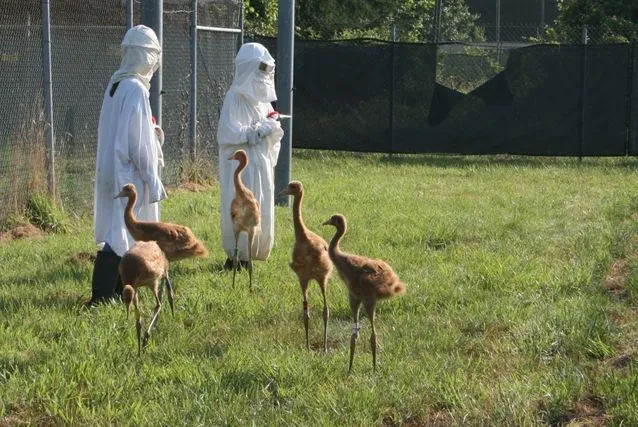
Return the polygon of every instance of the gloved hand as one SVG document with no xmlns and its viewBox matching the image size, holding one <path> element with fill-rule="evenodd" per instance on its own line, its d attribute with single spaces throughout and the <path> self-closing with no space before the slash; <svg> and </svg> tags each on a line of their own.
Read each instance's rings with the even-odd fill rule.
<svg viewBox="0 0 638 427">
<path fill-rule="evenodd" d="M 252 125 L 254 126 L 250 127 L 246 130 L 247 140 L 248 145 L 256 145 L 258 141 L 259 138 L 258 133 L 258 129 L 259 125 Z"/>
<path fill-rule="evenodd" d="M 272 123 L 272 119 L 269 119 L 263 122 L 262 122 L 258 125 L 257 132 L 259 138 L 263 138 L 271 134 L 274 128 Z"/>
<path fill-rule="evenodd" d="M 160 126 L 156 125 L 154 125 L 154 131 L 157 137 L 161 147 L 162 146 L 164 145 L 165 135 L 163 130 Z"/>
</svg>

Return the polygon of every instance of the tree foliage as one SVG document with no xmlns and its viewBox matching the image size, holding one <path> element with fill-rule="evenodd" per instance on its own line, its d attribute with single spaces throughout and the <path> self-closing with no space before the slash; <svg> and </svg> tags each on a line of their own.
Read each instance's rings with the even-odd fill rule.
<svg viewBox="0 0 638 427">
<path fill-rule="evenodd" d="M 392 24 L 396 24 L 396 33 L 398 41 L 432 41 L 434 34 L 434 16 L 435 0 L 297 0 L 295 8 L 296 34 L 299 38 L 314 39 L 339 39 L 361 37 L 367 37 L 387 40 L 390 36 Z M 441 16 L 441 39 L 458 41 L 483 40 L 483 33 L 476 23 L 479 17 L 469 11 L 466 0 L 443 0 Z M 245 28 L 248 33 L 273 36 L 277 33 L 277 2 L 270 0 L 244 0 L 245 8 Z"/>
<path fill-rule="evenodd" d="M 255 34 L 274 37 L 277 33 L 277 22 L 278 2 L 270 0 L 244 0 L 244 31 L 248 34 L 255 35 Z"/>
<path fill-rule="evenodd" d="M 592 42 L 599 43 L 629 42 L 638 41 L 638 1 L 634 0 L 559 0 L 557 18 L 547 32 L 547 36 L 550 41 L 565 42 L 575 42 L 579 40 L 578 36 L 585 25 L 588 29 L 589 35 Z"/>
</svg>

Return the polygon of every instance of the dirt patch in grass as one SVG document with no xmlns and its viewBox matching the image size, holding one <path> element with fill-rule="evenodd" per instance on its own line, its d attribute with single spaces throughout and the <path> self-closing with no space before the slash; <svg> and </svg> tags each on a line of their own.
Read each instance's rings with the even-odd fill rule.
<svg viewBox="0 0 638 427">
<path fill-rule="evenodd" d="M 15 405 L 10 407 L 7 414 L 4 418 L 0 418 L 0 426 L 13 427 L 35 425 L 42 427 L 51 427 L 64 425 L 63 423 L 35 407 L 29 406 Z"/>
<path fill-rule="evenodd" d="M 626 281 L 629 274 L 628 261 L 627 259 L 619 259 L 614 261 L 610 267 L 608 272 L 603 281 L 603 287 L 616 296 L 623 297 L 627 296 Z"/>
<path fill-rule="evenodd" d="M 439 411 L 430 412 L 427 417 L 423 417 L 416 415 L 407 417 L 401 420 L 396 420 L 393 415 L 388 414 L 383 417 L 382 426 L 385 427 L 447 427 L 455 425 L 458 425 L 453 416 L 447 412 Z"/>
<path fill-rule="evenodd" d="M 43 236 L 44 232 L 35 226 L 31 224 L 27 223 L 28 224 L 20 224 L 13 227 L 7 230 L 0 232 L 0 244 L 8 243 L 14 240 L 23 239 L 27 238 L 30 239 L 39 238 Z"/>
<path fill-rule="evenodd" d="M 205 184 L 193 182 L 184 182 L 178 186 L 165 189 L 169 195 L 175 194 L 183 192 L 202 192 L 207 190 L 215 186 L 211 184 Z"/>
<path fill-rule="evenodd" d="M 95 262 L 96 256 L 94 253 L 83 252 L 79 252 L 69 258 L 69 262 L 75 265 L 81 265 L 92 264 Z"/>
<path fill-rule="evenodd" d="M 596 396 L 587 396 L 577 403 L 568 414 L 568 419 L 567 426 L 592 427 L 607 426 L 612 418 L 605 413 L 604 405 L 601 399 Z"/>
</svg>

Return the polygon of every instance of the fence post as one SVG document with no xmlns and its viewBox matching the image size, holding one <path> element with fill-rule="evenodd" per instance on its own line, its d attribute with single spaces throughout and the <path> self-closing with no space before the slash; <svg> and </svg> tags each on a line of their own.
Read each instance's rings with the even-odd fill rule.
<svg viewBox="0 0 638 427">
<path fill-rule="evenodd" d="M 627 72 L 626 95 L 626 137 L 625 156 L 632 154 L 633 149 L 632 145 L 633 133 L 633 115 L 633 106 L 638 105 L 638 99 L 634 99 L 634 76 L 635 70 L 634 66 L 635 56 L 635 50 L 638 43 L 635 42 L 628 45 L 628 61 Z"/>
<path fill-rule="evenodd" d="M 436 0 L 435 4 L 434 15 L 434 31 L 433 40 L 436 44 L 440 41 L 441 33 L 441 13 L 442 9 L 441 2 L 443 0 Z"/>
<path fill-rule="evenodd" d="M 41 0 L 42 32 L 42 47 L 43 69 L 44 108 L 45 122 L 45 131 L 47 159 L 47 178 L 49 195 L 54 201 L 56 198 L 55 167 L 55 150 L 54 131 L 53 112 L 52 89 L 51 39 L 50 22 L 50 5 L 49 0 Z"/>
<path fill-rule="evenodd" d="M 243 2 L 244 1 L 240 2 L 240 20 L 239 25 L 240 33 L 237 42 L 238 46 L 237 47 L 237 51 L 239 50 L 244 43 L 244 4 Z"/>
<path fill-rule="evenodd" d="M 161 46 L 163 47 L 163 0 L 142 0 L 141 20 L 143 25 L 147 26 L 154 30 Z M 162 86 L 162 63 L 154 74 L 151 80 L 150 97 L 150 103 L 153 115 L 154 115 L 158 126 L 162 126 L 162 104 L 161 100 Z"/>
<path fill-rule="evenodd" d="M 500 68 L 501 62 L 501 0 L 496 0 L 496 32 L 497 54 L 497 63 Z"/>
<path fill-rule="evenodd" d="M 394 22 L 391 27 L 391 51 L 390 62 L 391 60 L 390 69 L 390 93 L 389 116 L 390 138 L 390 150 L 389 157 L 392 157 L 393 153 L 394 143 L 394 115 L 395 93 L 395 53 L 396 31 L 396 25 Z"/>
<path fill-rule="evenodd" d="M 292 106 L 293 98 L 292 93 L 294 54 L 294 0 L 279 0 L 277 51 L 277 64 L 276 83 L 278 100 L 277 105 L 279 111 L 283 114 L 292 115 Z M 288 184 L 291 178 L 292 131 L 294 118 L 282 120 L 282 126 L 284 133 L 281 143 L 281 148 L 278 161 L 275 170 L 275 184 L 276 204 L 284 206 L 289 206 L 289 195 L 278 195 Z"/>
<path fill-rule="evenodd" d="M 582 82 L 581 105 L 581 110 L 579 136 L 579 160 L 582 161 L 585 137 L 586 133 L 586 98 L 587 80 L 588 58 L 588 51 L 587 47 L 588 41 L 588 32 L 586 24 L 582 29 L 581 40 L 583 46 L 582 63 Z"/>
<path fill-rule="evenodd" d="M 544 38 L 545 30 L 545 0 L 540 0 L 540 28 L 539 35 Z"/>
<path fill-rule="evenodd" d="M 133 27 L 133 19 L 134 15 L 133 8 L 133 0 L 126 0 L 126 15 L 127 29 L 129 29 Z"/>
<path fill-rule="evenodd" d="M 191 64 L 190 99 L 190 118 L 189 122 L 190 136 L 190 148 L 191 160 L 195 162 L 197 151 L 196 143 L 197 137 L 197 39 L 198 35 L 197 30 L 198 17 L 197 12 L 198 3 L 197 0 L 191 0 L 191 43 L 190 48 Z"/>
</svg>

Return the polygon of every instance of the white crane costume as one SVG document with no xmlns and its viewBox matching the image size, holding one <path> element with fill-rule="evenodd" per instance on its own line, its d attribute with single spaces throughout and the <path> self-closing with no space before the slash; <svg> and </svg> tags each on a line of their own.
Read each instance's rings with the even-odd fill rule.
<svg viewBox="0 0 638 427">
<path fill-rule="evenodd" d="M 274 242 L 274 169 L 278 158 L 283 131 L 278 121 L 267 116 L 274 111 L 271 102 L 277 99 L 274 84 L 274 75 L 275 61 L 263 45 L 256 43 L 247 43 L 240 48 L 235 59 L 235 70 L 233 82 L 225 97 L 220 116 L 217 133 L 217 139 L 219 150 L 219 174 L 221 194 L 221 225 L 224 250 L 230 259 L 233 255 L 235 246 L 234 232 L 230 212 L 231 203 L 235 195 L 233 175 L 238 163 L 228 159 L 238 148 L 247 151 L 249 161 L 248 165 L 242 172 L 242 181 L 254 194 L 260 207 L 261 215 L 261 226 L 255 235 L 252 250 L 252 259 L 263 260 L 268 258 Z M 242 233 L 238 243 L 238 258 L 243 261 L 248 260 L 247 236 Z"/>
<path fill-rule="evenodd" d="M 137 217 L 142 220 L 159 221 L 158 202 L 167 197 L 159 175 L 159 169 L 163 158 L 159 134 L 154 126 L 149 99 L 150 81 L 160 62 L 161 47 L 155 34 L 150 28 L 140 25 L 129 29 L 122 42 L 122 59 L 120 68 L 113 75 L 105 92 L 98 127 L 98 146 L 97 150 L 94 215 L 94 237 L 98 244 L 106 243 L 118 256 L 122 256 L 134 243 L 124 224 L 124 210 L 128 200 L 122 198 L 114 199 L 126 183 L 134 183 L 138 191 L 138 200 L 134 209 Z"/>
</svg>

